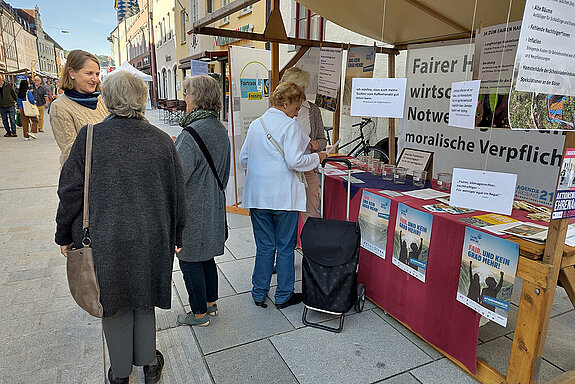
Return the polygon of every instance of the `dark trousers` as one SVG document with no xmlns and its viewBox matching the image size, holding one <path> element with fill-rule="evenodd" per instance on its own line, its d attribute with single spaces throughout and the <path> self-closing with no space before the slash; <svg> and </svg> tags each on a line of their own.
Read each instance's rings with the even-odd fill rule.
<svg viewBox="0 0 575 384">
<path fill-rule="evenodd" d="M 184 280 L 189 297 L 189 302 L 191 309 L 194 314 L 202 314 L 207 312 L 207 302 L 215 302 L 218 298 L 218 277 L 216 264 L 213 258 L 209 260 L 200 262 L 190 262 L 179 260 L 180 268 L 183 274 Z"/>
<path fill-rule="evenodd" d="M 109 352 L 112 371 L 114 376 L 122 378 L 130 376 L 133 365 L 140 366 L 152 363 L 155 358 L 156 342 L 155 311 L 154 307 L 132 310 L 122 310 L 110 317 L 103 317 L 102 324 Z"/>
<path fill-rule="evenodd" d="M 0 108 L 0 113 L 2 120 L 3 125 L 7 133 L 16 133 L 15 114 L 15 107 L 13 106 L 11 107 L 3 108 L 5 107 Z"/>
</svg>

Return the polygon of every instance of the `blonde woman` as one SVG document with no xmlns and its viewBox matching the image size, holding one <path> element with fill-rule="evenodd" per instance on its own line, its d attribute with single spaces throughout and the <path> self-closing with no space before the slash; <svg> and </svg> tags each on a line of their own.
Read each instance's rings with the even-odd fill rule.
<svg viewBox="0 0 575 384">
<path fill-rule="evenodd" d="M 61 151 L 60 164 L 63 165 L 67 158 L 79 130 L 85 125 L 99 123 L 108 115 L 108 111 L 100 95 L 100 82 L 99 78 L 100 66 L 97 58 L 91 53 L 81 50 L 73 50 L 69 54 L 62 72 L 61 88 L 64 92 L 50 105 L 50 122 L 54 137 Z"/>
</svg>

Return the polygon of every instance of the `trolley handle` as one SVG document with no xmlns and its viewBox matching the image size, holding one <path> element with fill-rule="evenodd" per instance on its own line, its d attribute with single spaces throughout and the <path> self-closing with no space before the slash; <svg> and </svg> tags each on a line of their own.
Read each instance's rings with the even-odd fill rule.
<svg viewBox="0 0 575 384">
<path fill-rule="evenodd" d="M 346 158 L 334 157 L 328 157 L 324 159 L 321 164 L 323 169 L 324 168 L 325 168 L 326 163 L 331 162 L 335 162 L 342 163 L 347 166 L 348 170 L 351 170 L 352 166 L 351 162 Z"/>
<path fill-rule="evenodd" d="M 350 161 L 346 158 L 336 157 L 327 157 L 321 162 L 323 171 L 327 162 L 336 162 L 341 163 L 347 166 L 348 173 L 347 188 L 347 196 L 346 217 L 346 221 L 349 221 L 349 217 L 351 196 L 351 173 L 352 165 Z M 324 216 L 324 204 L 325 182 L 325 171 L 322 172 L 321 183 L 320 206 L 320 214 L 323 219 Z"/>
</svg>

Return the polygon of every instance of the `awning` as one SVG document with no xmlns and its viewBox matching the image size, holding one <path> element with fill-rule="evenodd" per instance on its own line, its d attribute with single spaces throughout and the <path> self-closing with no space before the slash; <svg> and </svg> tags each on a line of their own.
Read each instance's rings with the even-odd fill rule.
<svg viewBox="0 0 575 384">
<path fill-rule="evenodd" d="M 211 61 L 220 60 L 227 57 L 228 53 L 227 50 L 219 50 L 217 51 L 207 51 L 199 52 L 195 54 L 179 60 L 180 64 L 179 69 L 190 69 L 191 65 L 190 60 L 196 60 Z"/>
<path fill-rule="evenodd" d="M 300 4 L 329 20 L 343 27 L 365 36 L 388 43 L 400 48 L 411 43 L 443 40 L 468 36 L 472 28 L 475 0 L 362 0 L 359 7 L 358 2 L 346 0 L 297 0 Z M 482 0 L 477 2 L 474 28 L 478 29 L 482 26 L 488 26 L 506 23 L 510 1 L 496 0 Z M 526 0 L 514 0 L 512 4 L 509 22 L 521 20 Z M 385 21 L 383 16 L 385 3 Z M 382 38 L 382 24 L 384 29 Z"/>
<path fill-rule="evenodd" d="M 42 77 L 47 77 L 51 79 L 57 79 L 58 77 L 52 74 L 46 73 L 42 71 L 37 70 L 33 70 L 35 77 L 36 75 Z"/>
</svg>

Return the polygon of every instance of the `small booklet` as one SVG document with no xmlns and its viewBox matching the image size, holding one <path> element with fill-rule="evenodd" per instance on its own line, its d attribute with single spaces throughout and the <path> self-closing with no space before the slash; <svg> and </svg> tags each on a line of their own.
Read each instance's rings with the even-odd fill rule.
<svg viewBox="0 0 575 384">
<path fill-rule="evenodd" d="M 545 242 L 547 235 L 547 227 L 535 224 L 523 222 L 515 226 L 503 230 L 503 232 L 522 238 L 533 241 L 540 242 Z"/>
</svg>

